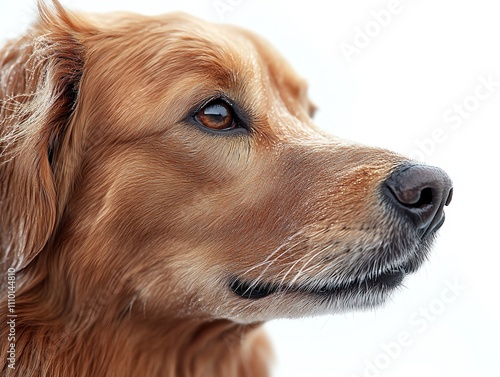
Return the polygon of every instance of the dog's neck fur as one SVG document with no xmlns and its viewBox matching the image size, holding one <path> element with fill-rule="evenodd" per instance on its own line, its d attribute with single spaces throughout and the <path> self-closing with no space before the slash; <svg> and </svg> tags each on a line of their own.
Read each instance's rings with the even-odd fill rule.
<svg viewBox="0 0 500 377">
<path fill-rule="evenodd" d="M 182 316 L 173 307 L 159 315 L 151 314 L 139 304 L 129 305 L 119 298 L 125 296 L 124 287 L 112 287 L 89 279 L 86 286 L 76 287 L 69 282 L 64 268 L 56 263 L 59 253 L 55 250 L 45 250 L 27 267 L 30 271 L 21 270 L 16 275 L 17 284 L 15 308 L 17 317 L 15 331 L 16 369 L 9 368 L 7 357 L 0 358 L 0 375 L 14 377 L 134 377 L 138 376 L 161 377 L 268 377 L 272 353 L 261 324 L 240 324 L 227 320 L 196 316 Z M 1 326 L 0 339 L 8 339 L 9 326 Z M 0 342 L 1 355 L 7 355 L 10 342 Z M 0 307 L 0 317 L 7 318 L 7 304 Z M 35 279 L 25 280 L 28 276 L 36 276 Z"/>
<path fill-rule="evenodd" d="M 210 377 L 263 377 L 268 376 L 270 353 L 268 344 L 260 325 L 241 325 L 225 320 L 204 321 L 197 319 L 179 319 L 165 323 L 154 323 L 138 313 L 127 314 L 120 318 L 111 319 L 106 307 L 102 306 L 100 312 L 90 314 L 92 321 L 72 316 L 70 320 L 62 314 L 53 315 L 58 310 L 51 311 L 49 303 L 45 305 L 47 315 L 53 314 L 51 319 L 30 318 L 30 309 L 23 310 L 22 301 L 15 305 L 19 308 L 16 323 L 16 369 L 10 369 L 4 356 L 0 362 L 0 374 L 10 376 L 36 377 L 43 376 L 59 377 L 68 376 L 91 377 L 99 376 L 106 377 L 146 376 L 151 377 L 193 377 L 197 376 Z M 2 342 L 2 355 L 6 355 L 8 346 L 7 342 Z M 2 331 L 2 337 L 6 340 L 7 334 Z M 2 308 L 4 319 L 6 314 Z"/>
</svg>

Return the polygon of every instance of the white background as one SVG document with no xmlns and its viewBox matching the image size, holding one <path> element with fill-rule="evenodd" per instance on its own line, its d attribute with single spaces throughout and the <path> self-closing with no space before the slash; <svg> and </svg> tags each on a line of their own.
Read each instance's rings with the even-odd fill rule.
<svg viewBox="0 0 500 377">
<path fill-rule="evenodd" d="M 447 219 L 430 260 L 385 307 L 370 312 L 290 321 L 275 321 L 266 325 L 276 349 L 277 362 L 274 377 L 364 376 L 419 377 L 424 376 L 483 377 L 499 376 L 500 336 L 498 275 L 500 248 L 497 241 L 500 232 L 498 179 L 500 108 L 500 8 L 494 0 L 401 0 L 389 20 L 384 10 L 394 9 L 390 1 L 253 1 L 249 0 L 163 1 L 144 0 L 134 1 L 71 0 L 63 2 L 71 8 L 92 11 L 131 10 L 148 14 L 183 10 L 212 21 L 234 23 L 254 30 L 271 41 L 310 84 L 310 96 L 320 109 L 316 118 L 319 125 L 342 137 L 395 150 L 444 168 L 454 180 L 455 190 L 452 205 L 446 209 Z M 33 17 L 34 1 L 20 0 L 13 2 L 0 0 L 0 40 L 19 33 Z M 443 120 L 443 116 L 452 114 L 455 105 L 464 106 L 465 111 L 452 122 Z M 349 62 L 341 48 L 342 42 L 355 47 L 359 47 Z M 234 4 L 222 14 L 216 12 L 215 5 Z M 481 80 L 498 82 L 497 86 L 479 88 Z M 359 30 L 371 33 L 363 47 Z M 423 142 L 434 137 L 435 142 Z"/>
</svg>

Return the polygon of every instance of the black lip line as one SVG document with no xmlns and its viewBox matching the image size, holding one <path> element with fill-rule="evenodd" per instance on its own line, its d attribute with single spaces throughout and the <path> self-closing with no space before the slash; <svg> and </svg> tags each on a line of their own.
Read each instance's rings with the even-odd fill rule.
<svg viewBox="0 0 500 377">
<path fill-rule="evenodd" d="M 400 284 L 406 274 L 405 267 L 400 267 L 389 270 L 374 277 L 367 277 L 363 279 L 357 279 L 345 285 L 331 286 L 325 286 L 318 289 L 309 290 L 303 287 L 290 287 L 285 286 L 281 287 L 275 284 L 269 283 L 260 284 L 248 283 L 236 278 L 231 280 L 230 287 L 233 292 L 238 296 L 245 299 L 258 299 L 266 297 L 279 292 L 294 293 L 292 292 L 320 295 L 331 295 L 342 291 L 355 289 L 363 286 L 367 289 L 378 287 L 383 288 L 392 288 Z"/>
<path fill-rule="evenodd" d="M 265 284 L 261 285 L 250 283 L 248 283 L 238 279 L 233 279 L 230 285 L 231 290 L 238 296 L 242 298 L 249 299 L 256 299 L 263 298 L 270 295 L 278 292 L 280 290 L 272 284 Z"/>
</svg>

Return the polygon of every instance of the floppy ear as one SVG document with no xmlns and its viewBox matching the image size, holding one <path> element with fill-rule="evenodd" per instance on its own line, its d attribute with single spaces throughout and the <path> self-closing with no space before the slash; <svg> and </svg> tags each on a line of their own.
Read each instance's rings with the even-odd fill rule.
<svg viewBox="0 0 500 377">
<path fill-rule="evenodd" d="M 89 32 L 88 25 L 67 12 L 56 0 L 50 9 L 44 2 L 38 1 L 39 18 L 30 34 L 8 43 L 0 52 L 0 235 L 0 264 L 3 271 L 9 268 L 21 269 L 27 266 L 44 247 L 50 238 L 60 212 L 58 179 L 55 175 L 57 159 L 65 158 L 58 155 L 59 144 L 68 133 L 74 111 L 78 103 L 79 83 L 84 67 L 84 48 L 80 41 L 83 34 Z M 56 175 L 65 173 L 59 170 Z"/>
</svg>

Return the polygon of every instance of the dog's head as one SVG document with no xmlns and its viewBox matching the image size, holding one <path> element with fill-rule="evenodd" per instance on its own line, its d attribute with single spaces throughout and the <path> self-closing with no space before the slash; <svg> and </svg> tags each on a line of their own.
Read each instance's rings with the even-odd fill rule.
<svg viewBox="0 0 500 377">
<path fill-rule="evenodd" d="M 54 12 L 42 7 L 41 19 L 35 28 L 36 40 L 22 39 L 28 47 L 24 55 L 12 43 L 1 68 L 19 81 L 9 86 L 2 82 L 4 156 L 9 157 L 1 173 L 7 178 L 1 192 L 9 219 L 4 221 L 2 247 L 7 251 L 4 260 L 20 269 L 26 280 L 35 271 L 44 271 L 49 284 L 65 286 L 67 296 L 80 297 L 73 305 L 90 305 L 99 293 L 123 311 L 146 311 L 149 318 L 201 316 L 247 322 L 349 310 L 380 304 L 400 284 L 405 274 L 416 270 L 425 259 L 436 231 L 444 220 L 443 207 L 451 198 L 451 182 L 442 170 L 421 165 L 392 152 L 348 142 L 320 131 L 312 121 L 314 107 L 307 95 L 307 86 L 277 52 L 260 38 L 237 27 L 213 24 L 180 14 L 152 17 L 125 14 L 112 16 L 78 18 L 59 8 Z"/>
</svg>

